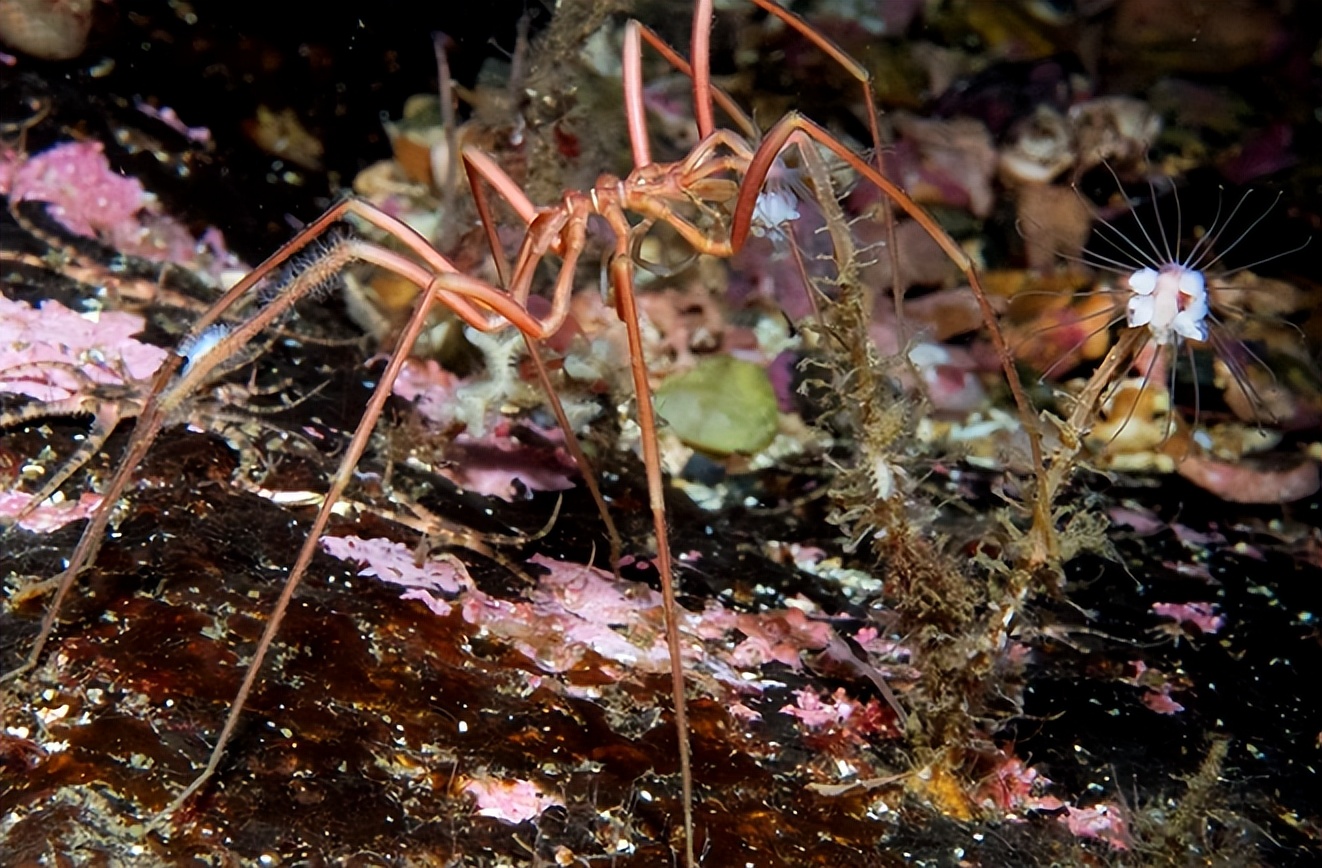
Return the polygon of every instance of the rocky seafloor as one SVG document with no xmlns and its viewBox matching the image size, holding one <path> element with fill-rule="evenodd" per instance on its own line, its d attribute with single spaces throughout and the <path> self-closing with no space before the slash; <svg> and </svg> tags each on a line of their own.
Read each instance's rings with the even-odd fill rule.
<svg viewBox="0 0 1322 868">
<path fill-rule="evenodd" d="M 839 190 L 878 296 L 866 330 L 882 359 L 906 342 L 911 365 L 878 363 L 904 429 L 867 477 L 873 498 L 900 504 L 881 527 L 858 518 L 858 491 L 840 482 L 867 453 L 860 422 L 811 381 L 839 374 L 849 356 L 811 337 L 837 300 L 820 211 L 805 198 L 787 231 L 808 256 L 802 275 L 775 231 L 754 239 L 730 264 L 693 261 L 664 233 L 639 255 L 659 265 L 640 278 L 654 385 L 675 416 L 663 441 L 688 682 L 698 856 L 703 865 L 1309 865 L 1319 857 L 1320 497 L 1317 274 L 1307 241 L 1319 228 L 1319 40 L 1294 4 L 1060 3 L 816 3 L 795 7 L 871 70 L 887 126 L 889 171 L 977 258 L 1035 404 L 1060 414 L 1121 331 L 1103 268 L 1132 239 L 1156 257 L 1168 243 L 1236 249 L 1208 273 L 1221 333 L 1169 368 L 1138 359 L 1059 501 L 1082 539 L 1060 575 L 1017 597 L 1004 631 L 982 617 L 1002 603 L 1030 472 L 996 358 L 959 274 L 906 222 L 896 228 L 910 317 L 900 329 L 891 315 L 889 252 L 865 191 Z M 409 368 L 284 623 L 216 777 L 171 818 L 159 815 L 204 765 L 269 611 L 368 394 L 405 299 L 381 276 L 358 270 L 265 335 L 250 359 L 194 397 L 147 455 L 36 668 L 0 686 L 0 859 L 7 864 L 671 865 L 682 862 L 678 760 L 648 503 L 621 356 L 588 248 L 571 334 L 548 351 L 625 544 L 620 562 L 557 430 L 509 339 L 443 337 Z M 8 34 L 0 92 L 3 432 L 0 645 L 4 670 L 21 662 L 98 494 L 123 453 L 155 368 L 216 294 L 349 188 L 424 230 L 445 253 L 486 275 L 478 224 L 443 181 L 441 114 L 423 98 L 438 86 L 431 30 L 447 30 L 465 134 L 497 156 L 540 203 L 629 165 L 617 69 L 623 14 L 589 2 L 535 10 L 520 48 L 517 8 L 491 33 L 387 6 L 343 18 L 311 9 L 99 4 L 78 54 L 42 60 Z M 763 126 L 798 107 L 861 150 L 869 135 L 852 80 L 765 15 L 736 5 L 717 14 L 715 75 Z M 682 155 L 691 142 L 685 79 L 649 63 L 648 107 L 660 160 Z M 678 415 L 701 371 L 714 369 L 734 446 L 687 427 Z M 653 2 L 632 11 L 675 45 L 687 46 L 688 5 Z M 101 433 L 108 437 L 47 503 L 28 503 L 56 467 Z M 971 680 L 941 692 L 923 676 L 951 663 L 941 648 L 966 649 Z M 909 583 L 927 569 L 951 580 L 938 592 Z M 923 545 L 886 547 L 902 525 Z M 547 99 L 521 103 L 511 77 Z"/>
</svg>

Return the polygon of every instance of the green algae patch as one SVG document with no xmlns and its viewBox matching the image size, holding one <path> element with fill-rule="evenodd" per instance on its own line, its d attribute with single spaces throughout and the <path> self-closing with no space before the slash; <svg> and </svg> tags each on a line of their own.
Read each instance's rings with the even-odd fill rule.
<svg viewBox="0 0 1322 868">
<path fill-rule="evenodd" d="M 778 429 L 778 407 L 773 387 L 766 371 L 759 365 L 725 356 L 716 356 L 704 360 L 689 371 L 671 376 L 655 392 L 656 409 L 684 443 L 696 449 L 720 455 L 735 453 L 753 454 L 770 444 Z"/>
</svg>

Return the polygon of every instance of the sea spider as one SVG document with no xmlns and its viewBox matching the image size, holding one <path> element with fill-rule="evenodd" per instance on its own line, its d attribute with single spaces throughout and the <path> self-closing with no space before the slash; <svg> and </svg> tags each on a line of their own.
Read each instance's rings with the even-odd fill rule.
<svg viewBox="0 0 1322 868">
<path fill-rule="evenodd" d="M 35 643 L 14 677 L 34 666 L 54 628 L 59 608 L 83 569 L 94 562 L 111 520 L 111 512 L 162 431 L 253 347 L 303 299 L 316 296 L 332 277 L 355 262 L 373 264 L 422 290 L 312 521 L 253 654 L 206 766 L 160 815 L 167 820 L 207 783 L 220 766 L 294 596 L 369 445 L 396 380 L 433 308 L 446 307 L 468 326 L 483 332 L 516 329 L 525 337 L 536 363 L 536 345 L 555 335 L 565 321 L 580 259 L 588 248 L 590 226 L 606 226 L 611 240 L 605 268 L 614 306 L 629 335 L 629 360 L 655 546 L 675 727 L 686 865 L 697 865 L 693 816 L 694 789 L 686 711 L 686 676 L 674 577 L 657 430 L 634 285 L 636 242 L 655 226 L 665 226 L 700 254 L 727 259 L 739 251 L 754 228 L 771 229 L 793 219 L 785 201 L 765 198 L 762 185 L 785 149 L 797 146 L 807 161 L 817 147 L 831 152 L 925 231 L 965 277 L 976 298 L 1022 418 L 1038 478 L 1031 529 L 1022 560 L 1033 571 L 1057 558 L 1039 429 L 971 257 L 930 215 L 878 168 L 834 134 L 800 113 L 790 112 L 764 132 L 712 82 L 709 66 L 712 2 L 699 0 L 694 11 L 690 58 L 686 60 L 638 21 L 626 24 L 622 62 L 625 109 L 633 167 L 624 177 L 601 175 L 590 188 L 567 190 L 555 203 L 537 206 L 495 158 L 470 145 L 460 155 L 489 243 L 496 278 L 482 278 L 460 268 L 390 211 L 351 197 L 333 206 L 249 275 L 229 289 L 193 324 L 189 342 L 163 364 L 141 406 L 123 458 L 68 562 Z M 646 45 L 692 82 L 698 143 L 672 163 L 653 160 L 643 101 L 642 59 Z M 882 137 L 868 71 L 810 25 L 770 0 L 754 2 L 839 64 L 859 85 L 873 149 L 880 160 Z M 507 260 L 490 200 L 493 191 L 524 226 L 514 262 Z M 395 247 L 328 233 L 335 224 L 351 217 L 392 238 Z M 543 263 L 553 263 L 549 305 L 530 304 Z M 225 332 L 212 330 L 255 296 L 243 319 Z M 546 390 L 568 438 L 572 433 L 552 389 Z M 730 129 L 715 125 L 716 104 L 733 120 Z M 814 183 L 821 198 L 834 201 L 830 183 Z"/>
</svg>

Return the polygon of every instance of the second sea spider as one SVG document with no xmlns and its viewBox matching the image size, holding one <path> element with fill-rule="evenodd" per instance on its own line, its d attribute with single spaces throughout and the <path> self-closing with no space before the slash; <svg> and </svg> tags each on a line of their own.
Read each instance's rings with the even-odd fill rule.
<svg viewBox="0 0 1322 868">
<path fill-rule="evenodd" d="M 681 783 L 685 862 L 696 865 L 684 670 L 656 427 L 634 288 L 634 255 L 639 238 L 657 223 L 666 225 L 700 254 L 728 258 L 740 249 L 759 221 L 775 226 L 792 218 L 780 202 L 763 199 L 763 185 L 782 151 L 791 146 L 829 150 L 922 227 L 963 273 L 973 289 L 1023 418 L 1039 479 L 1029 566 L 1041 566 L 1055 557 L 1039 431 L 971 258 L 932 217 L 871 163 L 815 122 L 792 111 L 763 132 L 711 81 L 709 47 L 713 2 L 698 0 L 694 14 L 690 58 L 686 60 L 638 21 L 626 24 L 623 60 L 624 101 L 634 168 L 624 178 L 602 175 L 589 190 L 568 190 L 555 204 L 537 207 L 493 158 L 469 146 L 461 154 L 499 275 L 494 283 L 466 274 L 398 218 L 361 200 L 349 199 L 335 205 L 220 298 L 191 328 L 193 343 L 168 358 L 156 374 L 119 465 L 70 559 L 27 659 L 10 677 L 32 669 L 55 626 L 59 609 L 83 569 L 94 561 L 114 507 L 163 428 L 263 333 L 353 261 L 390 271 L 422 291 L 353 433 L 263 631 L 205 768 L 160 815 L 167 819 L 204 785 L 218 768 L 291 601 L 368 446 L 394 384 L 433 308 L 440 304 L 478 332 L 517 329 L 532 346 L 555 334 L 566 320 L 577 265 L 587 245 L 590 222 L 605 223 L 614 239 L 606 262 L 613 304 L 629 335 L 629 356 L 664 610 Z M 681 159 L 663 164 L 652 159 L 643 101 L 642 54 L 645 42 L 691 80 L 699 142 Z M 868 72 L 807 23 L 770 0 L 753 1 L 839 63 L 860 84 L 874 146 L 880 152 L 882 141 Z M 504 199 L 526 228 L 512 265 L 507 261 L 489 199 L 488 188 Z M 360 220 L 392 238 L 400 251 L 350 237 L 330 238 L 329 229 L 345 218 Z M 548 311 L 538 315 L 529 303 L 540 264 L 549 257 L 557 257 Z M 210 331 L 246 299 L 258 298 L 249 315 L 223 333 Z M 717 128 L 713 104 L 718 104 L 737 129 Z M 299 253 L 313 245 L 316 255 L 300 261 Z M 300 265 L 283 274 L 280 267 L 293 259 Z"/>
</svg>

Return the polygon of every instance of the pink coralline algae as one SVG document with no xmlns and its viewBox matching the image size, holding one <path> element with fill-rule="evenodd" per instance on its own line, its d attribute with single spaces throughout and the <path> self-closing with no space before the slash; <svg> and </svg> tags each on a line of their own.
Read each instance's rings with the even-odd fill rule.
<svg viewBox="0 0 1322 868">
<path fill-rule="evenodd" d="M 26 512 L 18 524 L 22 529 L 35 533 L 51 533 L 73 522 L 88 519 L 102 501 L 101 496 L 93 493 L 85 493 L 76 501 L 50 502 L 28 510 L 32 495 L 16 491 L 0 492 L 0 519 L 10 520 Z"/>
<path fill-rule="evenodd" d="M 442 427 L 465 425 L 467 430 L 455 436 L 447 448 L 447 464 L 436 469 L 463 490 L 507 500 L 515 499 L 519 486 L 531 491 L 557 491 L 572 488 L 576 466 L 566 450 L 560 447 L 564 435 L 558 430 L 536 430 L 547 443 L 533 447 L 513 435 L 510 420 L 497 412 L 504 395 L 498 383 L 462 379 L 440 367 L 435 361 L 409 360 L 392 386 L 394 394 L 413 402 L 420 416 Z"/>
<path fill-rule="evenodd" d="M 161 213 L 159 202 L 136 179 L 119 174 L 110 166 L 100 142 L 66 142 L 26 158 L 10 152 L 0 153 L 0 191 L 14 204 L 29 201 L 46 203 L 51 216 L 72 233 L 98 240 L 120 252 L 158 261 L 204 264 L 216 275 L 220 269 L 237 267 L 238 261 L 224 249 L 218 233 L 210 232 L 200 245 L 182 224 Z M 205 262 L 199 261 L 199 252 L 206 252 Z"/>
<path fill-rule="evenodd" d="M 564 805 L 563 800 L 543 792 L 532 782 L 521 780 L 503 780 L 491 778 L 473 778 L 463 784 L 462 791 L 475 798 L 478 816 L 491 817 L 513 825 L 534 819 L 550 807 Z"/>
<path fill-rule="evenodd" d="M 414 402 L 415 408 L 426 419 L 443 425 L 451 421 L 452 406 L 457 397 L 456 393 L 460 380 L 458 376 L 444 369 L 434 360 L 411 359 L 406 362 L 393 383 L 392 392 L 403 399 Z"/>
<path fill-rule="evenodd" d="M 69 142 L 51 148 L 13 165 L 8 172 L 0 175 L 0 187 L 14 202 L 39 201 L 48 203 L 50 214 L 70 231 L 87 237 L 116 238 L 129 223 L 136 227 L 138 214 L 151 199 L 136 179 L 119 175 L 111 169 L 99 142 Z"/>
<path fill-rule="evenodd" d="M 106 311 L 81 314 L 48 299 L 38 308 L 0 296 L 0 392 L 24 395 L 47 403 L 67 400 L 86 393 L 93 384 L 120 386 L 129 381 L 143 381 L 152 377 L 168 355 L 168 350 L 136 340 L 133 336 L 142 330 L 145 320 L 134 314 Z"/>
<path fill-rule="evenodd" d="M 452 608 L 447 601 L 437 596 L 437 592 L 453 596 L 474 585 L 465 567 L 455 559 L 428 560 L 419 565 L 412 550 L 405 545 L 384 540 L 363 540 L 355 536 L 340 537 L 326 536 L 320 542 L 324 551 L 341 560 L 355 561 L 364 564 L 358 575 L 378 579 L 407 588 L 402 598 L 420 600 L 438 615 L 448 615 Z"/>
<path fill-rule="evenodd" d="M 1183 604 L 1161 603 L 1152 604 L 1152 611 L 1159 616 L 1172 619 L 1183 624 L 1190 624 L 1203 634 L 1216 634 L 1225 624 L 1224 616 L 1217 614 L 1215 604 L 1204 602 L 1195 602 Z"/>
<path fill-rule="evenodd" d="M 96 412 L 96 387 L 119 387 L 148 380 L 164 361 L 169 351 L 133 338 L 144 326 L 143 318 L 127 313 L 105 311 L 81 314 L 47 299 L 38 309 L 0 295 L 0 393 L 20 395 L 51 406 L 51 412 Z M 101 500 L 96 494 L 86 494 L 76 501 L 45 504 L 28 510 L 31 495 L 18 491 L 0 492 L 0 517 L 11 519 L 23 513 L 20 527 L 33 532 L 46 533 L 87 517 Z"/>
<path fill-rule="evenodd" d="M 528 562 L 547 571 L 524 599 L 510 600 L 491 596 L 478 589 L 457 562 L 429 561 L 417 566 L 410 547 L 389 540 L 324 537 L 320 544 L 332 556 L 362 564 L 359 574 L 406 587 L 405 598 L 418 599 L 443 617 L 457 608 L 463 620 L 483 630 L 487 636 L 506 642 L 547 672 L 567 672 L 593 653 L 602 673 L 616 681 L 633 672 L 662 675 L 670 670 L 660 594 L 639 583 L 616 581 L 611 574 L 589 566 L 557 561 L 539 554 Z M 759 693 L 763 686 L 743 673 L 772 661 L 798 669 L 803 651 L 822 651 L 836 638 L 832 626 L 795 609 L 757 615 L 733 612 L 713 601 L 702 613 L 680 611 L 684 656 L 697 671 L 739 693 Z"/>
</svg>

